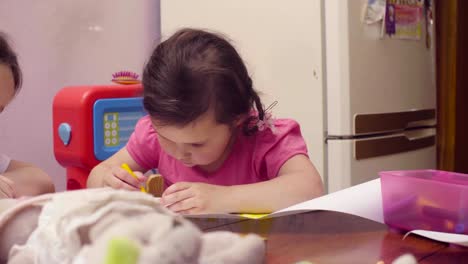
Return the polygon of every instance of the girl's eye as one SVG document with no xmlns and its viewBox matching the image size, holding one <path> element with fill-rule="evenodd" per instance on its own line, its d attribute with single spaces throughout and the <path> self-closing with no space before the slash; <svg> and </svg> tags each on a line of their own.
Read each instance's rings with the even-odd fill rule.
<svg viewBox="0 0 468 264">
<path fill-rule="evenodd" d="M 198 148 L 204 146 L 204 144 L 202 143 L 194 143 L 190 145 L 193 147 Z"/>
</svg>

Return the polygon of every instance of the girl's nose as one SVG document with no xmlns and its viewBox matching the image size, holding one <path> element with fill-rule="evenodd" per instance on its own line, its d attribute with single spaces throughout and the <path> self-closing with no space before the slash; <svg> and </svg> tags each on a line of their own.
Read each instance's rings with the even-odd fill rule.
<svg viewBox="0 0 468 264">
<path fill-rule="evenodd" d="M 190 154 L 184 146 L 182 146 L 178 145 L 176 148 L 176 156 L 175 154 L 176 159 L 181 160 L 183 160 L 190 156 Z"/>
</svg>

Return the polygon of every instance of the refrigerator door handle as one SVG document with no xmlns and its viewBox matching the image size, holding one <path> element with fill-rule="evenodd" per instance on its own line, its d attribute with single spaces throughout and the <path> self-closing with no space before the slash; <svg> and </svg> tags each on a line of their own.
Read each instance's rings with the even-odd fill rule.
<svg viewBox="0 0 468 264">
<path fill-rule="evenodd" d="M 423 109 L 421 110 L 415 110 L 398 112 L 386 113 L 360 114 L 356 114 L 354 118 L 354 129 L 356 135 L 375 134 L 392 131 L 399 131 L 410 128 L 435 126 L 436 120 L 436 113 L 435 109 Z"/>
<path fill-rule="evenodd" d="M 389 136 L 376 138 L 355 140 L 354 145 L 355 155 L 355 159 L 358 160 L 406 152 L 423 148 L 435 145 L 436 140 L 435 129 L 426 129 L 428 130 L 419 131 L 415 130 Z"/>
</svg>

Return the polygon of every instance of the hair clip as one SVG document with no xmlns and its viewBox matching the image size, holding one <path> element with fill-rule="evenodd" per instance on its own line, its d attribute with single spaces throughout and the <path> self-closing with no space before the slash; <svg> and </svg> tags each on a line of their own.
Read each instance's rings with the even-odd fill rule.
<svg viewBox="0 0 468 264">
<path fill-rule="evenodd" d="M 265 109 L 263 119 L 258 118 L 257 121 L 256 125 L 259 131 L 262 131 L 268 128 L 272 131 L 273 134 L 276 134 L 275 119 L 272 114 L 271 111 L 278 103 L 278 101 L 274 101 L 272 104 Z"/>
<path fill-rule="evenodd" d="M 113 77 L 111 81 L 115 83 L 122 84 L 136 84 L 140 83 L 140 80 L 138 80 L 139 76 L 138 74 L 130 71 L 120 71 L 113 74 L 112 73 L 112 77 Z"/>
<path fill-rule="evenodd" d="M 273 109 L 278 103 L 278 101 L 274 101 L 273 103 L 268 106 L 265 110 L 265 112 L 271 111 L 271 109 Z"/>
</svg>

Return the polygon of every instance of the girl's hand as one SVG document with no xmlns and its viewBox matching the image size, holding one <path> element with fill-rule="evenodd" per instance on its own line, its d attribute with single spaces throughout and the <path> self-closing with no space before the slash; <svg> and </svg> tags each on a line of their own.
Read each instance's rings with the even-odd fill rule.
<svg viewBox="0 0 468 264">
<path fill-rule="evenodd" d="M 162 196 L 162 204 L 174 212 L 182 214 L 218 213 L 227 212 L 226 204 L 222 201 L 225 201 L 229 187 L 202 183 L 180 182 L 170 186 L 170 187 L 166 189 Z"/>
<path fill-rule="evenodd" d="M 102 179 L 103 185 L 116 189 L 124 189 L 134 191 L 140 191 L 140 185 L 146 181 L 146 177 L 139 171 L 135 171 L 134 174 L 139 178 L 136 179 L 130 175 L 127 171 L 119 167 L 113 167 L 107 171 Z"/>
<path fill-rule="evenodd" d="M 16 194 L 15 185 L 13 181 L 2 175 L 0 175 L 0 199 L 5 198 L 15 198 L 16 196 Z"/>
</svg>

